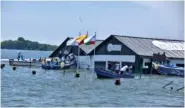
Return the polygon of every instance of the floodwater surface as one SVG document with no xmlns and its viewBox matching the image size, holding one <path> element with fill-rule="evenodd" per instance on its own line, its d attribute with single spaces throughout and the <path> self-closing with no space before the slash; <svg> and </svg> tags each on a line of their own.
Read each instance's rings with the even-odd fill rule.
<svg viewBox="0 0 185 108">
<path fill-rule="evenodd" d="M 184 78 L 176 77 L 153 75 L 142 75 L 141 80 L 139 75 L 135 74 L 136 78 L 132 79 L 121 79 L 121 85 L 117 87 L 114 83 L 116 79 L 97 79 L 95 74 L 91 71 L 84 70 L 80 70 L 80 78 L 75 78 L 75 70 L 66 70 L 65 74 L 62 70 L 55 71 L 53 70 L 44 70 L 40 68 L 17 67 L 15 71 L 12 68 L 7 62 L 5 66 L 1 71 L 1 103 L 2 107 L 51 107 L 63 107 L 68 106 L 75 107 L 79 106 L 84 107 L 118 107 L 146 107 L 155 106 L 153 107 L 162 106 L 166 107 L 171 106 L 184 106 L 184 89 L 177 92 L 176 90 L 184 86 Z M 34 58 L 45 57 L 49 56 L 52 52 L 36 51 L 10 50 L 1 50 L 1 58 L 6 59 L 15 58 L 17 57 L 17 53 L 21 51 L 23 53 L 25 58 Z M 164 89 L 161 87 L 173 80 L 173 83 Z M 36 75 L 32 75 L 32 70 L 36 70 Z M 174 88 L 171 90 L 172 86 Z"/>
<path fill-rule="evenodd" d="M 58 107 L 71 106 L 75 107 L 78 106 L 91 107 L 96 107 L 100 106 L 109 107 L 109 106 L 114 107 L 120 106 L 121 107 L 137 106 L 141 107 L 148 106 L 184 106 L 184 91 L 183 89 L 177 92 L 176 89 L 183 87 L 184 79 L 185 78 L 154 75 L 153 74 L 151 78 L 149 75 L 142 75 L 141 80 L 137 74 L 135 79 L 121 79 L 121 85 L 117 87 L 114 83 L 116 79 L 97 79 L 95 74 L 91 71 L 81 70 L 80 73 L 80 78 L 75 78 L 75 70 L 67 70 L 65 73 L 61 70 L 56 71 L 52 70 L 44 70 L 40 68 L 35 68 L 17 67 L 15 71 L 7 63 L 5 68 L 1 70 L 1 105 L 4 107 L 12 106 L 39 107 Z M 171 81 L 175 82 L 168 86 L 164 90 L 162 87 Z M 36 70 L 36 75 L 32 75 L 32 70 Z M 173 90 L 170 88 L 173 87 Z"/>
</svg>

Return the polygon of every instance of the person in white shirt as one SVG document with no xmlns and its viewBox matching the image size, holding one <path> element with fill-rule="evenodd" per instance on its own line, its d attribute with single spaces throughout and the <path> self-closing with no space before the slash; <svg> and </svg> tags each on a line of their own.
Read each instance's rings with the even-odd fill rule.
<svg viewBox="0 0 185 108">
<path fill-rule="evenodd" d="M 122 67 L 120 71 L 121 71 L 121 75 L 122 74 L 125 72 L 127 72 L 125 71 L 129 68 L 128 67 L 126 64 L 124 67 Z"/>
<path fill-rule="evenodd" d="M 120 69 L 120 64 L 118 63 L 116 63 L 115 68 L 116 73 L 119 73 Z"/>
</svg>

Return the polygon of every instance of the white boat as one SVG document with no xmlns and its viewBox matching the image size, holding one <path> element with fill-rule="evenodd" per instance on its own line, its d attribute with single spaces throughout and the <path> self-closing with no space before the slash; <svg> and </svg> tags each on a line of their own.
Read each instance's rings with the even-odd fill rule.
<svg viewBox="0 0 185 108">
<path fill-rule="evenodd" d="M 36 59 L 29 60 L 29 59 L 22 60 L 20 61 L 12 59 L 9 59 L 9 64 L 12 66 L 41 66 L 41 61 L 40 61 Z"/>
</svg>

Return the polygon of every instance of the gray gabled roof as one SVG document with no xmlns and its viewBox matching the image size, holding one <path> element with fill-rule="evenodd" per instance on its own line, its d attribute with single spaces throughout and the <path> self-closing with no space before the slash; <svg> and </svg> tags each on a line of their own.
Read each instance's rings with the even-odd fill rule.
<svg viewBox="0 0 185 108">
<path fill-rule="evenodd" d="M 95 43 L 95 45 L 86 45 L 84 44 L 80 45 L 80 48 L 87 54 L 88 54 L 95 48 L 102 42 L 104 41 L 102 40 L 96 40 Z"/>
<path fill-rule="evenodd" d="M 132 50 L 137 54 L 141 56 L 153 56 L 153 53 L 158 53 L 158 52 L 162 54 L 164 51 L 166 55 L 169 58 L 184 58 L 184 51 L 182 50 L 164 50 L 159 48 L 152 43 L 153 40 L 158 40 L 166 42 L 171 42 L 182 43 L 185 41 L 181 40 L 171 40 L 167 39 L 151 38 L 135 37 L 126 36 L 112 35 L 110 36 L 113 36 L 118 40 L 124 44 Z"/>
<path fill-rule="evenodd" d="M 58 46 L 57 49 L 56 49 L 51 53 L 49 57 L 53 57 L 56 56 L 59 51 L 65 46 L 67 41 L 71 39 L 72 39 L 72 37 L 68 37 L 61 43 L 62 44 Z"/>
</svg>

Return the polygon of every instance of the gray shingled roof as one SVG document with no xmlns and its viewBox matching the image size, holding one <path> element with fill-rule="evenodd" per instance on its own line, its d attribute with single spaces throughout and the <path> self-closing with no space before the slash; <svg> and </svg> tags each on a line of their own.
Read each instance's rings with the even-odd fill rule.
<svg viewBox="0 0 185 108">
<path fill-rule="evenodd" d="M 84 44 L 80 45 L 80 48 L 85 52 L 87 53 L 85 54 L 88 54 L 96 47 L 102 42 L 104 41 L 102 40 L 96 40 L 95 45 L 86 45 Z"/>
<path fill-rule="evenodd" d="M 132 50 L 139 55 L 144 56 L 153 56 L 153 53 L 158 53 L 158 52 L 162 54 L 164 51 L 166 55 L 166 56 L 170 58 L 184 58 L 184 51 L 182 50 L 163 50 L 159 48 L 154 45 L 153 45 L 152 41 L 154 40 L 158 40 L 168 42 L 177 42 L 182 43 L 185 41 L 181 40 L 174 40 L 164 39 L 150 38 L 134 37 L 125 36 L 111 35 L 113 36 L 128 47 Z"/>
</svg>

